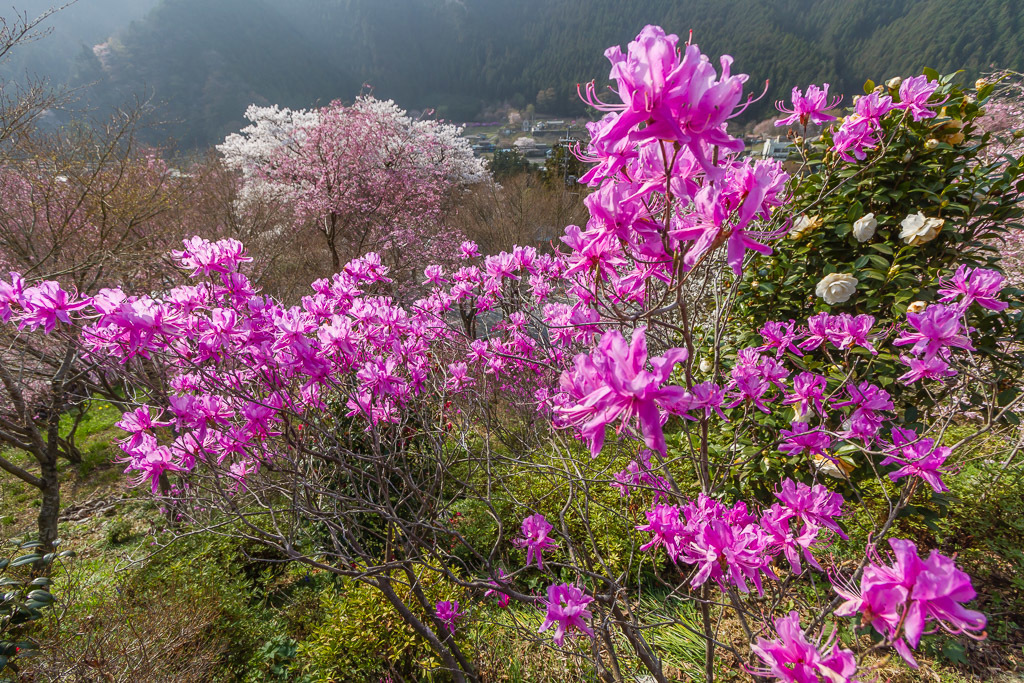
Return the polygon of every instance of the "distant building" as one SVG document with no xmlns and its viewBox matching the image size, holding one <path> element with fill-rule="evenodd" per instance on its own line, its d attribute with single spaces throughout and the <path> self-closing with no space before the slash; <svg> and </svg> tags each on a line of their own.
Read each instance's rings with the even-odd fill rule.
<svg viewBox="0 0 1024 683">
<path fill-rule="evenodd" d="M 759 157 L 766 159 L 775 159 L 780 161 L 784 161 L 788 159 L 793 149 L 793 144 L 787 141 L 783 141 L 778 137 L 765 139 Z"/>
</svg>

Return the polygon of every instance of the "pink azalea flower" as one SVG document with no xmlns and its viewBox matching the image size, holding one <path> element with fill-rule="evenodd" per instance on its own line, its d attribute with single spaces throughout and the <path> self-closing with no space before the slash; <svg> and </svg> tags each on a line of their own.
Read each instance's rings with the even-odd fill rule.
<svg viewBox="0 0 1024 683">
<path fill-rule="evenodd" d="M 849 162 L 865 159 L 867 150 L 877 148 L 878 141 L 876 136 L 879 126 L 875 119 L 856 114 L 851 114 L 845 119 L 840 127 L 833 134 L 833 149 L 840 157 Z"/>
<path fill-rule="evenodd" d="M 767 665 L 767 669 L 750 671 L 757 676 L 769 676 L 787 683 L 854 683 L 857 666 L 854 652 L 839 647 L 835 632 L 823 643 L 813 643 L 808 640 L 800 626 L 800 617 L 798 611 L 791 611 L 789 615 L 775 620 L 774 625 L 778 638 L 774 640 L 767 640 L 759 637 L 751 647 L 755 654 Z"/>
<path fill-rule="evenodd" d="M 645 512 L 648 521 L 647 525 L 639 525 L 635 529 L 652 534 L 651 540 L 639 549 L 643 551 L 656 550 L 660 547 L 664 547 L 670 558 L 675 562 L 681 551 L 677 544 L 680 536 L 683 532 L 685 524 L 681 522 L 679 516 L 680 512 L 677 506 L 665 504 L 657 504 L 650 510 Z"/>
<path fill-rule="evenodd" d="M 931 118 L 936 116 L 935 112 L 928 108 L 928 101 L 939 85 L 938 81 L 930 80 L 924 74 L 904 80 L 901 84 L 899 91 L 901 102 L 895 108 L 910 110 L 914 121 L 919 121 L 926 118 Z M 941 102 L 931 105 L 938 106 Z"/>
<path fill-rule="evenodd" d="M 804 353 L 793 343 L 800 337 L 800 333 L 796 330 L 796 322 L 791 320 L 786 323 L 771 321 L 767 322 L 759 332 L 765 343 L 757 350 L 764 351 L 771 349 L 776 349 L 776 358 L 788 350 L 802 357 Z"/>
<path fill-rule="evenodd" d="M 592 619 L 592 613 L 585 607 L 594 600 L 577 587 L 564 583 L 549 586 L 547 590 L 546 617 L 538 632 L 544 632 L 552 626 L 556 626 L 553 639 L 558 646 L 563 646 L 565 634 L 577 631 L 584 633 L 594 639 L 594 633 L 587 625 L 586 620 Z"/>
<path fill-rule="evenodd" d="M 809 122 L 819 125 L 836 118 L 825 113 L 825 112 L 834 108 L 842 101 L 842 96 L 837 96 L 830 101 L 828 97 L 829 84 L 825 83 L 822 89 L 813 84 L 809 85 L 805 96 L 797 86 L 792 89 L 792 108 L 785 108 L 780 100 L 775 106 L 781 112 L 791 114 L 786 118 L 774 122 L 776 127 L 788 125 L 798 122 L 805 128 Z"/>
<path fill-rule="evenodd" d="M 796 405 L 797 415 L 804 415 L 813 407 L 819 414 L 824 415 L 824 411 L 822 403 L 827 384 L 827 378 L 808 372 L 802 372 L 794 378 L 792 394 L 787 394 L 783 402 L 784 405 Z"/>
<path fill-rule="evenodd" d="M 536 557 L 537 568 L 543 570 L 542 561 L 542 552 L 557 548 L 558 544 L 547 536 L 554 528 L 546 519 L 543 514 L 538 513 L 527 517 L 523 521 L 521 527 L 523 538 L 516 539 L 512 542 L 518 547 L 527 549 L 526 565 L 529 566 Z"/>
<path fill-rule="evenodd" d="M 1009 307 L 1007 302 L 998 300 L 996 296 L 1003 287 L 1004 279 L 1003 275 L 996 271 L 979 268 L 972 268 L 961 264 L 950 280 L 942 279 L 938 292 L 941 296 L 940 301 L 951 302 L 962 296 L 959 305 L 965 308 L 975 303 L 984 308 L 995 311 L 1001 311 Z"/>
<path fill-rule="evenodd" d="M 912 476 L 923 480 L 930 485 L 936 493 L 948 491 L 940 476 L 951 471 L 943 465 L 952 450 L 948 447 L 936 446 L 933 439 L 919 438 L 913 430 L 895 428 L 892 432 L 893 441 L 892 448 L 887 451 L 887 457 L 880 462 L 881 466 L 896 464 L 902 465 L 899 469 L 888 474 L 889 478 L 894 482 L 903 477 Z"/>
<path fill-rule="evenodd" d="M 873 356 L 878 354 L 870 340 L 870 332 L 875 322 L 874 316 L 865 314 L 853 316 L 847 313 L 842 313 L 837 316 L 832 316 L 828 319 L 826 335 L 831 343 L 840 350 L 846 350 L 855 346 L 859 346 L 868 350 Z"/>
<path fill-rule="evenodd" d="M 493 587 L 488 589 L 484 592 L 485 597 L 496 597 L 498 606 L 501 608 L 506 608 L 509 604 L 510 600 L 510 596 L 500 591 L 501 586 L 498 581 L 505 581 L 505 574 L 502 569 L 498 569 L 498 580 L 492 580 L 488 583 Z"/>
<path fill-rule="evenodd" d="M 917 358 L 900 355 L 900 362 L 907 366 L 911 369 L 897 379 L 907 386 L 923 379 L 936 379 L 940 380 L 945 377 L 957 376 L 957 372 L 951 369 L 947 363 L 937 356 L 930 358 Z"/>
<path fill-rule="evenodd" d="M 843 496 L 820 484 L 808 485 L 788 478 L 782 482 L 781 490 L 774 493 L 785 509 L 784 518 L 797 518 L 807 524 L 830 529 L 845 540 L 846 535 L 834 519 L 842 515 Z"/>
<path fill-rule="evenodd" d="M 184 249 L 180 251 L 172 251 L 171 255 L 183 268 L 193 268 L 192 276 L 199 274 L 208 275 L 214 272 L 225 273 L 236 269 L 241 263 L 252 261 L 252 258 L 247 256 L 241 242 L 228 238 L 214 243 L 197 236 L 183 241 Z"/>
<path fill-rule="evenodd" d="M 907 313 L 907 321 L 914 331 L 910 332 L 904 331 L 897 340 L 893 342 L 895 346 L 914 344 L 910 351 L 919 356 L 923 354 L 924 360 L 929 360 L 938 355 L 945 357 L 951 348 L 959 348 L 967 350 L 974 350 L 969 337 L 961 333 L 963 329 L 961 322 L 962 311 L 959 307 L 934 304 L 921 313 Z"/>
<path fill-rule="evenodd" d="M 435 607 L 435 616 L 444 626 L 450 634 L 454 634 L 456 630 L 457 621 L 464 617 L 465 613 L 459 611 L 459 605 L 458 601 L 438 601 Z"/>
<path fill-rule="evenodd" d="M 824 432 L 820 430 L 811 430 L 808 424 L 801 422 L 793 422 L 791 430 L 781 429 L 780 434 L 783 440 L 778 447 L 779 451 L 793 456 L 802 455 L 819 455 L 829 458 L 828 449 L 831 444 L 831 438 Z"/>
<path fill-rule="evenodd" d="M 858 590 L 834 586 L 835 591 L 846 600 L 835 612 L 839 616 L 861 615 L 861 624 L 870 624 L 892 644 L 907 663 L 916 668 L 917 664 L 910 650 L 916 648 L 928 628 L 976 637 L 971 632 L 983 631 L 987 621 L 983 614 L 966 608 L 961 604 L 974 599 L 976 593 L 967 574 L 956 568 L 953 560 L 933 550 L 925 561 L 919 558 L 915 544 L 908 540 L 888 539 L 895 557 L 895 564 L 887 565 L 871 562 L 864 569 Z"/>
<path fill-rule="evenodd" d="M 70 294 L 66 291 L 55 281 L 45 281 L 23 290 L 21 297 L 21 303 L 24 309 L 19 318 L 19 326 L 32 328 L 43 327 L 45 333 L 49 334 L 55 327 L 58 321 L 68 324 L 72 323 L 70 314 L 88 306 L 90 302 L 88 299 L 78 299 L 74 294 Z"/>
<path fill-rule="evenodd" d="M 564 372 L 561 379 L 561 387 L 575 402 L 567 407 L 556 407 L 556 411 L 569 424 L 578 428 L 582 437 L 589 442 L 592 456 L 596 457 L 604 442 L 606 426 L 619 419 L 621 430 L 637 419 L 643 439 L 648 447 L 664 456 L 666 451 L 660 410 L 682 415 L 691 406 L 691 399 L 682 386 L 662 386 L 667 382 L 674 366 L 688 357 L 685 349 L 671 349 L 663 356 L 649 359 L 651 370 L 647 369 L 648 361 L 645 327 L 634 330 L 632 344 L 628 345 L 620 332 L 612 330 L 603 335 L 597 347 L 589 355 L 583 354 L 576 356 L 573 370 Z"/>
<path fill-rule="evenodd" d="M 788 562 L 793 573 L 798 575 L 802 573 L 801 556 L 812 566 L 821 572 L 821 567 L 811 554 L 811 548 L 819 542 L 818 535 L 821 527 L 811 524 L 802 524 L 798 531 L 794 530 L 793 517 L 782 505 L 775 504 L 762 515 L 760 526 L 770 539 L 770 551 L 773 555 L 781 551 Z"/>
<path fill-rule="evenodd" d="M 757 368 L 744 365 L 736 365 L 731 372 L 732 380 L 730 388 L 736 391 L 731 402 L 725 407 L 734 408 L 746 402 L 766 414 L 770 414 L 770 410 L 764 403 L 762 399 L 771 385 L 765 380 Z"/>
</svg>

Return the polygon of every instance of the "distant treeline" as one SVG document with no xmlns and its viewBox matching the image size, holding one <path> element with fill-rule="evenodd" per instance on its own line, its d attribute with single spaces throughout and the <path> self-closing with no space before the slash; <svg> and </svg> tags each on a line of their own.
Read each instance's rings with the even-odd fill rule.
<svg viewBox="0 0 1024 683">
<path fill-rule="evenodd" d="M 607 78 L 607 63 L 600 56 L 605 46 L 627 43 L 645 23 L 658 23 L 686 38 L 688 31 L 708 55 L 727 53 L 736 57 L 735 70 L 751 74 L 748 90 L 759 94 L 769 79 L 769 92 L 745 116 L 763 116 L 792 86 L 829 80 L 839 92 L 858 93 L 866 75 L 878 80 L 918 72 L 926 64 L 944 73 L 963 68 L 970 79 L 994 66 L 1024 69 L 1024 2 L 997 0 L 588 0 L 162 0 L 145 18 L 122 28 L 101 55 L 83 45 L 71 71 L 74 84 L 94 83 L 89 101 L 98 107 L 111 106 L 137 93 L 152 95 L 167 133 L 188 149 L 209 145 L 240 126 L 245 105 L 255 103 L 302 107 L 336 98 L 351 99 L 367 83 L 378 97 L 391 97 L 408 109 L 433 108 L 448 119 L 471 120 L 498 102 L 571 116 L 585 112 L 576 95 L 576 83 Z"/>
</svg>

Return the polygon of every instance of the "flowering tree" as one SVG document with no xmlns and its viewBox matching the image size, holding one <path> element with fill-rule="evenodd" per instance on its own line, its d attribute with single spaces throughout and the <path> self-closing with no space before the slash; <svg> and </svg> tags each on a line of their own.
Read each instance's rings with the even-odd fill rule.
<svg viewBox="0 0 1024 683">
<path fill-rule="evenodd" d="M 412 119 L 393 102 L 362 96 L 348 107 L 337 101 L 317 111 L 299 111 L 251 106 L 245 115 L 253 124 L 218 147 L 228 164 L 243 171 L 251 192 L 273 192 L 292 201 L 297 217 L 313 222 L 325 238 L 335 272 L 339 271 L 344 259 L 357 257 L 371 250 L 437 260 L 444 253 L 427 229 L 438 216 L 446 194 L 456 187 L 484 179 L 483 163 L 474 157 L 467 141 L 459 136 L 461 129 L 435 121 Z"/>
<path fill-rule="evenodd" d="M 119 113 L 106 122 L 83 123 L 53 134 L 24 130 L 9 145 L 11 158 L 0 164 L 0 270 L 9 274 L 0 285 L 0 319 L 9 320 L 12 302 L 49 300 L 54 310 L 36 321 L 39 333 L 7 327 L 0 329 L 0 444 L 29 453 L 28 463 L 7 456 L 0 458 L 0 469 L 40 491 L 41 500 L 38 519 L 39 538 L 48 552 L 56 536 L 59 507 L 58 460 L 82 461 L 75 441 L 77 430 L 93 397 L 116 400 L 121 393 L 112 377 L 81 356 L 79 340 L 73 335 L 63 340 L 48 334 L 60 320 L 68 321 L 81 296 L 115 283 L 147 291 L 165 286 L 174 270 L 164 255 L 180 236 L 181 228 L 171 219 L 175 205 L 187 205 L 195 187 L 190 178 L 175 173 L 153 150 L 137 146 L 134 136 L 139 111 Z"/>
<path fill-rule="evenodd" d="M 611 48 L 611 102 L 588 85 L 585 99 L 606 114 L 590 125 L 588 223 L 564 230 L 565 251 L 545 255 L 528 246 L 482 258 L 471 241 L 461 244 L 462 268 L 427 265 L 422 276 L 429 293 L 406 308 L 385 295 L 390 273 L 376 253 L 356 258 L 291 308 L 256 292 L 245 272 L 249 259 L 239 241 L 190 239 L 173 257 L 192 280 L 157 295 L 130 295 L 112 288 L 82 299 L 58 289 L 49 297 L 12 293 L 7 317 L 19 330 L 51 329 L 144 384 L 157 366 L 167 380 L 123 419 L 125 459 L 134 481 L 163 496 L 182 523 L 261 542 L 291 560 L 363 582 L 377 589 L 436 654 L 455 681 L 477 678 L 463 633 L 479 599 L 536 608 L 509 615 L 508 624 L 589 660 L 600 680 L 624 681 L 639 673 L 668 680 L 656 637 L 660 628 L 689 629 L 705 643 L 704 676 L 712 681 L 719 658 L 754 675 L 789 681 L 850 681 L 870 676 L 875 654 L 893 648 L 910 666 L 923 635 L 937 631 L 982 638 L 987 618 L 965 606 L 976 596 L 970 580 L 952 559 L 894 536 L 900 514 L 921 497 L 943 489 L 971 435 L 950 443 L 951 406 L 970 405 L 985 413 L 984 431 L 1014 417 L 1020 398 L 995 401 L 974 391 L 991 368 L 978 360 L 975 329 L 1007 309 L 998 263 L 945 269 L 934 285 L 939 302 L 881 327 L 872 314 L 829 309 L 800 320 L 768 320 L 754 340 L 736 312 L 743 275 L 773 252 L 790 224 L 788 175 L 776 161 L 744 159 L 726 121 L 744 106 L 744 75 L 733 74 L 728 56 L 716 68 L 699 49 L 656 27 L 646 27 L 624 52 Z M 898 381 L 941 396 L 912 418 L 898 414 L 890 390 L 875 383 L 867 369 L 882 352 L 900 356 L 906 372 Z M 884 117 L 876 97 L 860 119 L 849 118 L 832 133 L 832 152 L 870 165 Z M 940 118 L 940 83 L 913 79 L 898 104 L 909 118 Z M 652 586 L 662 601 L 692 605 L 695 623 L 643 607 Z M 433 598 L 426 588 L 439 579 L 461 590 L 460 597 Z M 821 289 L 838 303 L 847 286 L 835 278 Z M 904 226 L 912 239 L 931 232 L 925 221 Z M 736 637 L 725 636 L 718 626 L 726 616 L 738 624 Z M 1019 341 L 1009 334 L 991 342 L 1005 348 Z M 876 634 L 870 644 L 855 637 L 857 628 Z"/>
</svg>

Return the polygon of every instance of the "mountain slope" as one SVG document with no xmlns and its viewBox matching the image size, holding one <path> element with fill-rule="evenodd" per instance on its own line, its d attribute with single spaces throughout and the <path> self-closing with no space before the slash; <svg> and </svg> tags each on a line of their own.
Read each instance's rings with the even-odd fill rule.
<svg viewBox="0 0 1024 683">
<path fill-rule="evenodd" d="M 925 64 L 944 72 L 965 68 L 971 80 L 992 65 L 1024 70 L 1024 3 L 1001 0 L 633 0 L 375 0 L 162 0 L 158 8 L 120 33 L 102 66 L 83 53 L 78 75 L 86 81 L 104 73 L 107 101 L 148 87 L 166 106 L 167 117 L 181 121 L 173 130 L 185 146 L 207 145 L 238 125 L 245 105 L 251 102 L 304 106 L 335 97 L 351 100 L 364 82 L 372 84 L 378 96 L 392 97 L 407 108 L 437 107 L 442 114 L 454 119 L 471 119 L 484 105 L 504 101 L 521 107 L 539 100 L 542 110 L 575 116 L 585 110 L 576 97 L 576 84 L 609 73 L 602 51 L 609 45 L 627 43 L 646 23 L 657 23 L 684 37 L 691 28 L 696 42 L 712 57 L 726 52 L 736 57 L 734 70 L 751 74 L 750 91 L 758 94 L 770 80 L 768 95 L 753 107 L 747 116 L 763 116 L 792 86 L 827 80 L 839 91 L 854 95 L 865 80 L 918 73 Z"/>
</svg>

